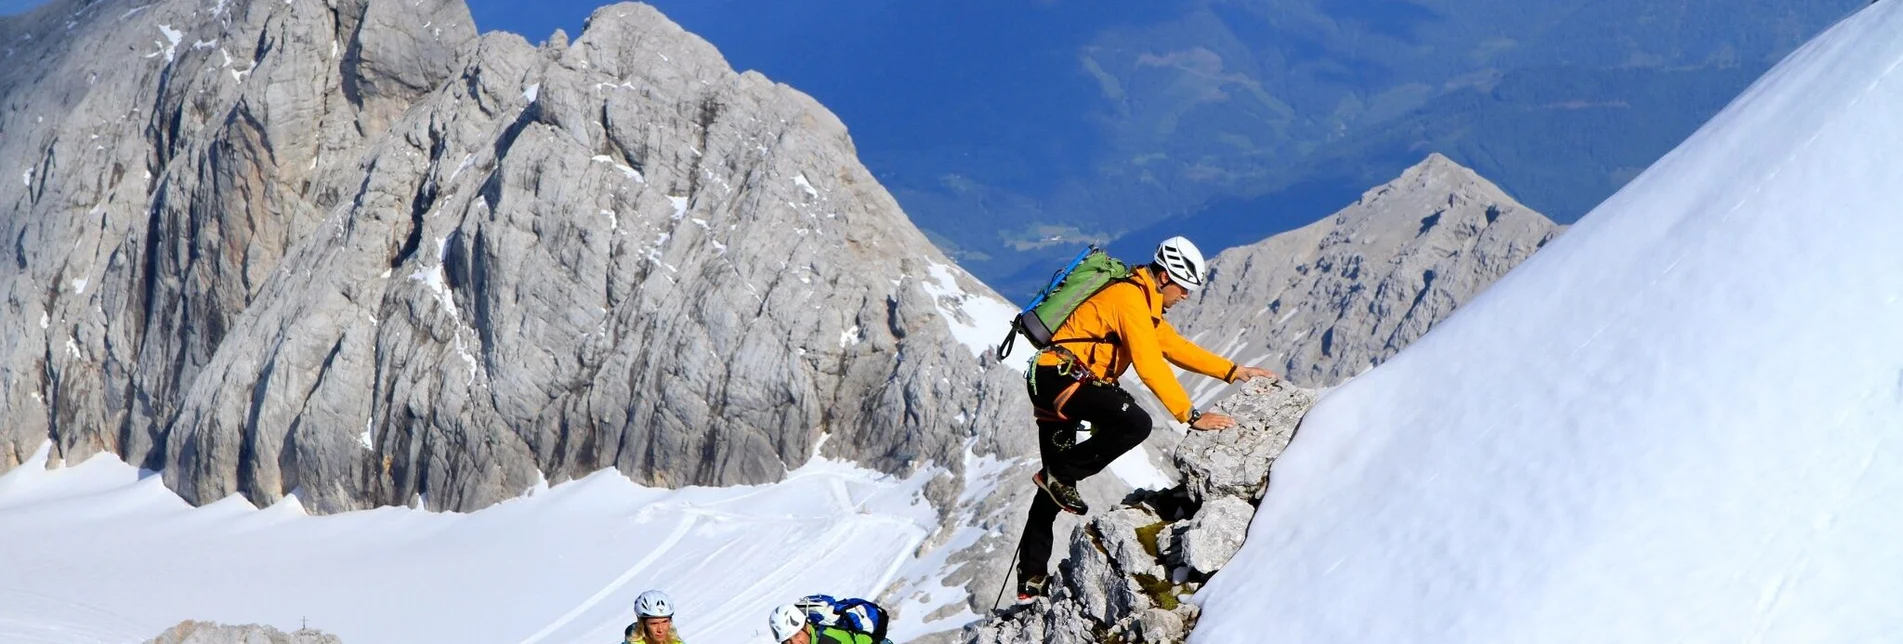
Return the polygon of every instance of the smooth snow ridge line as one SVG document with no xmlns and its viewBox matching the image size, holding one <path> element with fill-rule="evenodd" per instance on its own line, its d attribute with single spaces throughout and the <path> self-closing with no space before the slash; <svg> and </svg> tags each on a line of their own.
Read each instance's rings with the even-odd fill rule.
<svg viewBox="0 0 1903 644">
<path fill-rule="evenodd" d="M 557 631 L 625 586 L 637 575 L 644 571 L 657 559 L 667 553 L 687 535 L 699 520 L 698 516 L 690 514 L 676 526 L 663 543 L 650 550 L 647 556 L 628 568 L 618 577 L 586 600 L 534 634 L 522 640 L 522 644 L 531 644 L 538 642 Z"/>
</svg>

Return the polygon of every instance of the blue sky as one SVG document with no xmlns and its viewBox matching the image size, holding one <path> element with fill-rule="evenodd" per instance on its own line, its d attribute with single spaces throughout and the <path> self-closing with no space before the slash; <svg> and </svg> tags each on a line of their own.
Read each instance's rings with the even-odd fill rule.
<svg viewBox="0 0 1903 644">
<path fill-rule="evenodd" d="M 592 0 L 546 0 L 534 3 L 525 3 L 518 0 L 475 0 L 469 3 L 472 15 L 482 31 L 503 30 L 520 34 L 533 43 L 542 41 L 557 28 L 565 29 L 571 37 L 578 34 L 584 19 L 602 3 Z M 725 4 L 727 0 L 702 0 L 709 4 Z"/>
<path fill-rule="evenodd" d="M 0 16 L 23 13 L 34 7 L 44 4 L 44 0 L 0 0 Z"/>
</svg>

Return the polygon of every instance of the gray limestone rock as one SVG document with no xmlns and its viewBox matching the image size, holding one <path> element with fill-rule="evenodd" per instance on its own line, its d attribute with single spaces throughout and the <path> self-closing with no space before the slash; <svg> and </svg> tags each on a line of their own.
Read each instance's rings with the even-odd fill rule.
<svg viewBox="0 0 1903 644">
<path fill-rule="evenodd" d="M 976 622 L 964 628 L 962 641 L 978 644 L 1096 644 L 1103 641 L 1088 619 L 1079 612 L 1079 604 L 1060 594 L 1052 599 L 1040 599 L 1010 608 L 990 620 Z"/>
<path fill-rule="evenodd" d="M 1192 499 L 1203 504 L 1223 496 L 1233 496 L 1251 500 L 1257 498 L 1266 485 L 1270 467 L 1290 441 L 1306 411 L 1316 400 L 1315 392 L 1278 381 L 1260 380 L 1243 385 L 1239 393 L 1218 403 L 1213 409 L 1232 415 L 1238 423 L 1234 428 L 1220 431 L 1190 431 L 1175 450 L 1175 464 Z"/>
<path fill-rule="evenodd" d="M 1170 559 L 1205 577 L 1220 569 L 1240 549 L 1256 508 L 1243 498 L 1234 496 L 1222 496 L 1210 500 L 1203 505 L 1194 518 L 1175 533 Z"/>
<path fill-rule="evenodd" d="M 1142 507 L 1120 507 L 1105 513 L 1091 522 L 1090 527 L 1103 551 L 1108 555 L 1116 570 L 1127 576 L 1143 574 L 1156 578 L 1165 577 L 1163 569 L 1158 565 L 1154 525 L 1161 521 L 1155 514 Z M 1151 542 L 1146 546 L 1138 531 L 1151 526 Z"/>
<path fill-rule="evenodd" d="M 1050 597 L 1001 611 L 964 629 L 956 640 L 931 641 L 996 642 L 1102 641 L 1109 637 L 1145 642 L 1182 642 L 1201 611 L 1187 600 L 1207 577 L 1221 568 L 1239 550 L 1256 510 L 1251 500 L 1262 491 L 1274 459 L 1286 445 L 1317 393 L 1280 382 L 1259 381 L 1244 387 L 1214 408 L 1236 416 L 1240 426 L 1220 432 L 1195 432 L 1177 453 L 1176 464 L 1184 473 L 1188 488 L 1132 495 L 1127 505 L 1113 507 L 1091 516 L 1081 528 L 1070 533 L 1069 546 L 1053 580 Z M 1159 518 L 1158 510 L 1174 519 Z"/>
<path fill-rule="evenodd" d="M 127 9 L 63 0 L 24 17 L 0 19 L 13 61 L 0 68 L 0 190 L 0 410 L 17 421 L 0 428 L 0 471 L 53 440 L 52 460 L 75 462 L 102 450 L 163 473 L 166 484 L 194 503 L 240 494 L 262 506 L 294 493 L 320 513 L 398 503 L 466 511 L 609 466 L 656 486 L 771 482 L 810 458 L 822 435 L 829 454 L 895 473 L 930 464 L 958 471 L 966 453 L 1025 454 L 1033 445 L 1016 375 L 980 354 L 997 298 L 928 243 L 856 158 L 844 125 L 809 97 L 755 73 L 735 73 L 715 49 L 643 4 L 600 8 L 580 35 L 535 47 L 510 34 L 479 35 L 460 1 L 203 4 L 166 0 Z M 936 489 L 941 505 L 958 491 Z"/>
<path fill-rule="evenodd" d="M 1099 625 L 1114 624 L 1130 614 L 1150 607 L 1150 603 L 1133 574 L 1120 569 L 1116 556 L 1107 549 L 1094 524 L 1088 528 L 1073 532 L 1067 557 L 1059 569 L 1062 584 L 1072 592 L 1082 615 Z"/>
<path fill-rule="evenodd" d="M 188 620 L 171 627 L 153 639 L 147 640 L 145 644 L 341 644 L 342 640 L 336 636 L 307 628 L 285 633 L 273 627 L 253 624 L 243 625 L 226 625 Z"/>
<path fill-rule="evenodd" d="M 1180 330 L 1218 353 L 1279 372 L 1298 385 L 1332 386 L 1389 358 L 1557 236 L 1563 228 L 1517 202 L 1484 178 L 1440 155 L 1433 154 L 1392 181 L 1368 191 L 1353 205 L 1308 226 L 1223 252 L 1212 259 L 1210 283 L 1170 317 Z M 1185 380 L 1200 399 L 1208 399 L 1222 384 Z"/>
<path fill-rule="evenodd" d="M 1134 641 L 1155 643 L 1172 642 L 1181 642 L 1186 636 L 1187 632 L 1183 618 L 1172 612 L 1153 608 L 1144 611 L 1135 617 L 1131 629 Z"/>
</svg>

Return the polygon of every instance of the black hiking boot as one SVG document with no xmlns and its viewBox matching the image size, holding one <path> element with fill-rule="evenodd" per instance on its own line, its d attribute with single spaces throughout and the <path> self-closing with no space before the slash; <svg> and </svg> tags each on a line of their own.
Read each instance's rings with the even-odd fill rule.
<svg viewBox="0 0 1903 644">
<path fill-rule="evenodd" d="M 1089 508 L 1075 487 L 1048 476 L 1046 472 L 1041 470 L 1032 477 L 1036 485 L 1064 510 L 1074 514 L 1083 515 L 1088 513 Z"/>
<path fill-rule="evenodd" d="M 1035 575 L 1022 580 L 1020 582 L 1017 598 L 1020 602 L 1032 600 L 1045 595 L 1049 579 L 1047 575 Z"/>
</svg>

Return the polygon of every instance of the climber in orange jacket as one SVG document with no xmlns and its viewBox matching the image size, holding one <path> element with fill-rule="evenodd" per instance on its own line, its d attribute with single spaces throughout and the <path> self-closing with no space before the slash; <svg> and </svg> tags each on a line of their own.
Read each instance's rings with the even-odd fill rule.
<svg viewBox="0 0 1903 644">
<path fill-rule="evenodd" d="M 1200 431 L 1231 428 L 1236 422 L 1222 413 L 1198 411 L 1168 365 L 1229 382 L 1276 375 L 1264 369 L 1237 365 L 1182 338 L 1163 314 L 1205 284 L 1208 268 L 1198 248 L 1180 235 L 1161 243 L 1151 264 L 1134 270 L 1128 279 L 1110 284 L 1081 303 L 1052 335 L 1053 348 L 1041 354 L 1027 384 L 1037 419 L 1042 470 L 1032 478 L 1041 491 L 1034 499 L 1020 545 L 1018 573 L 1020 601 L 1045 594 L 1056 513 L 1060 509 L 1082 515 L 1089 510 L 1075 486 L 1079 480 L 1100 472 L 1119 456 L 1142 443 L 1152 430 L 1150 417 L 1116 381 L 1131 366 L 1174 418 Z M 1074 434 L 1086 420 L 1091 426 L 1091 438 L 1078 444 Z"/>
</svg>

